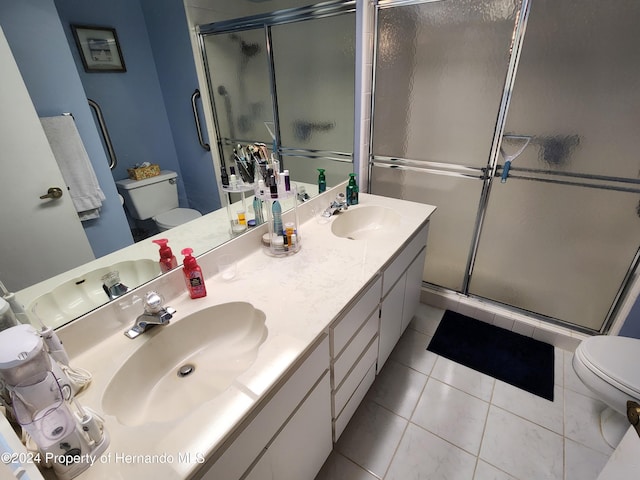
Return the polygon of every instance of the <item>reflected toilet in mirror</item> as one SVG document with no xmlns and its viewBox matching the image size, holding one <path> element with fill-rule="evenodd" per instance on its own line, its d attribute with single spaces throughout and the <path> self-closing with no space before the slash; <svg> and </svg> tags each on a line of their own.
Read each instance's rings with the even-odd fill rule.
<svg viewBox="0 0 640 480">
<path fill-rule="evenodd" d="M 176 183 L 177 173 L 169 170 L 162 170 L 159 175 L 140 180 L 125 179 L 116 181 L 117 189 L 124 198 L 126 207 L 130 215 L 137 220 L 145 220 L 152 219 L 160 232 L 162 232 L 200 217 L 201 213 L 194 209 L 184 208 L 179 208 L 177 184 Z"/>
</svg>

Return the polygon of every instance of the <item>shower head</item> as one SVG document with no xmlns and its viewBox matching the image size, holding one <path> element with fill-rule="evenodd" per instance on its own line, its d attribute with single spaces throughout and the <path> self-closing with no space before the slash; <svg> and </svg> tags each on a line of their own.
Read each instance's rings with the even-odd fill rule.
<svg viewBox="0 0 640 480">
<path fill-rule="evenodd" d="M 222 96 L 228 96 L 228 93 L 226 89 L 227 88 L 222 85 L 220 85 L 217 90 L 218 94 Z"/>
<path fill-rule="evenodd" d="M 261 51 L 261 49 L 260 45 L 256 43 L 248 44 L 242 40 L 241 45 L 241 50 L 243 55 L 249 58 L 250 58 L 257 54 Z"/>
<path fill-rule="evenodd" d="M 257 43 L 250 43 L 252 44 L 246 43 L 238 34 L 232 33 L 229 37 L 231 40 L 240 42 L 241 48 L 241 52 L 245 58 L 250 58 L 261 52 L 261 46 Z"/>
</svg>

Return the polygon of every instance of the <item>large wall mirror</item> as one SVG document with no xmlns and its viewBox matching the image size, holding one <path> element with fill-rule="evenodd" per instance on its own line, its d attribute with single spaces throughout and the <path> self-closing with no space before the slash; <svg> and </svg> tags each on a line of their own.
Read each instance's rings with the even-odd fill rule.
<svg viewBox="0 0 640 480">
<path fill-rule="evenodd" d="M 355 13 L 346 8 L 308 20 L 298 15 L 315 10 L 305 0 L 218 0 L 210 2 L 174 0 L 112 0 L 87 4 L 76 0 L 0 0 L 0 25 L 38 117 L 55 117 L 70 112 L 105 198 L 96 218 L 77 223 L 87 248 L 80 248 L 45 231 L 37 233 L 43 222 L 28 213 L 2 214 L 13 228 L 3 230 L 0 239 L 1 258 L 23 257 L 20 247 L 31 253 L 23 262 L 0 263 L 0 280 L 28 307 L 36 297 L 45 308 L 44 322 L 57 327 L 109 301 L 108 292 L 102 291 L 102 275 L 119 268 L 123 284 L 132 289 L 156 276 L 158 247 L 150 240 L 165 236 L 179 260 L 181 248 L 192 247 L 198 255 L 231 239 L 225 204 L 227 196 L 220 188 L 220 167 L 238 143 L 264 142 L 272 149 L 274 133 L 276 153 L 295 181 L 307 186 L 312 195 L 318 168 L 326 168 L 329 186 L 340 182 L 352 171 L 355 72 Z M 176 171 L 180 207 L 199 211 L 203 217 L 160 233 L 152 220 L 140 221 L 131 218 L 119 196 L 116 181 L 127 178 L 127 169 L 144 161 L 159 164 L 163 170 Z M 70 25 L 102 26 L 116 30 L 126 69 L 122 72 L 86 72 Z M 31 158 L 4 160 L 16 163 L 13 181 L 19 191 L 36 182 L 28 171 L 37 169 Z M 113 169 L 95 111 L 87 99 L 99 104 L 118 163 Z M 210 145 L 210 151 L 202 147 L 195 130 L 194 114 L 203 126 L 202 141 Z M 260 16 L 262 24 L 247 26 L 244 21 Z M 274 12 L 285 12 L 286 21 L 274 21 Z M 34 239 L 49 237 L 49 245 L 37 246 Z M 12 194 L 4 205 L 23 203 Z M 46 261 L 35 261 L 35 252 L 45 253 Z M 99 281 L 98 288 L 87 289 L 88 280 Z M 44 179 L 33 191 L 47 190 Z M 38 214 L 49 208 L 39 205 Z M 229 31 L 231 24 L 242 26 Z"/>
</svg>

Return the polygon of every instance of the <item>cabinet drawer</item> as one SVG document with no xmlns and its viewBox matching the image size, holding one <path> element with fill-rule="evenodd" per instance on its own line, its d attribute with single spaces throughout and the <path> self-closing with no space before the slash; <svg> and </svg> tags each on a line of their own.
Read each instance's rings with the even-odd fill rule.
<svg viewBox="0 0 640 480">
<path fill-rule="evenodd" d="M 362 380 L 371 365 L 375 364 L 378 353 L 378 339 L 376 336 L 370 343 L 366 350 L 358 361 L 356 365 L 346 378 L 342 384 L 333 394 L 334 418 L 338 416 Z"/>
<path fill-rule="evenodd" d="M 227 478 L 231 479 L 240 478 L 247 469 L 270 441 L 322 375 L 329 368 L 329 348 L 327 335 L 319 342 L 316 347 L 285 383 L 280 388 L 239 435 L 201 478 L 209 480 Z"/>
<path fill-rule="evenodd" d="M 350 340 L 357 331 L 369 317 L 373 310 L 377 308 L 380 298 L 382 279 L 379 276 L 375 281 L 360 297 L 349 311 L 339 320 L 333 323 L 330 329 L 331 341 L 332 348 L 331 352 L 332 358 L 337 358 Z"/>
<path fill-rule="evenodd" d="M 383 278 L 382 297 L 384 298 L 393 286 L 408 267 L 412 261 L 420 251 L 426 244 L 429 224 L 427 222 L 418 232 L 408 244 L 388 266 L 384 269 Z"/>
<path fill-rule="evenodd" d="M 334 435 L 334 443 L 338 441 L 346 426 L 360 404 L 375 379 L 375 365 L 371 365 L 369 369 L 342 411 L 338 417 L 333 421 Z"/>
<path fill-rule="evenodd" d="M 379 324 L 378 313 L 377 309 L 372 312 L 369 318 L 360 330 L 356 334 L 338 358 L 333 361 L 333 386 L 334 390 L 338 388 L 348 373 L 367 346 L 378 331 Z"/>
</svg>

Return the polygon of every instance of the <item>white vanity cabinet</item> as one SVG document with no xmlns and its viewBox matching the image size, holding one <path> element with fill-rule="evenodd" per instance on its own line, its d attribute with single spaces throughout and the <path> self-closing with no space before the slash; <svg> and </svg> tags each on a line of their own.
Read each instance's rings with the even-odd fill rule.
<svg viewBox="0 0 640 480">
<path fill-rule="evenodd" d="M 331 372 L 333 435 L 334 441 L 337 441 L 374 379 L 378 347 L 379 315 L 379 306 L 382 282 L 381 276 L 377 275 L 338 320 L 334 321 L 330 327 L 331 353 Z"/>
<path fill-rule="evenodd" d="M 329 379 L 329 341 L 326 333 L 290 376 L 270 397 L 259 411 L 239 429 L 240 433 L 228 442 L 229 445 L 211 466 L 205 465 L 200 474 L 195 477 L 207 480 L 234 479 L 276 479 L 280 480 L 314 478 L 332 449 L 330 388 Z"/>
<path fill-rule="evenodd" d="M 428 224 L 425 224 L 390 261 L 380 274 L 376 276 L 341 317 L 330 325 L 331 357 L 331 374 L 333 434 L 334 443 L 338 440 L 344 429 L 387 359 L 418 307 L 426 250 Z"/>
<path fill-rule="evenodd" d="M 383 271 L 382 298 L 380 309 L 380 327 L 379 350 L 377 362 L 377 373 L 381 370 L 404 330 L 414 315 L 418 306 L 420 298 L 420 291 L 425 260 L 428 231 L 428 222 L 419 231 L 390 262 Z"/>
</svg>

